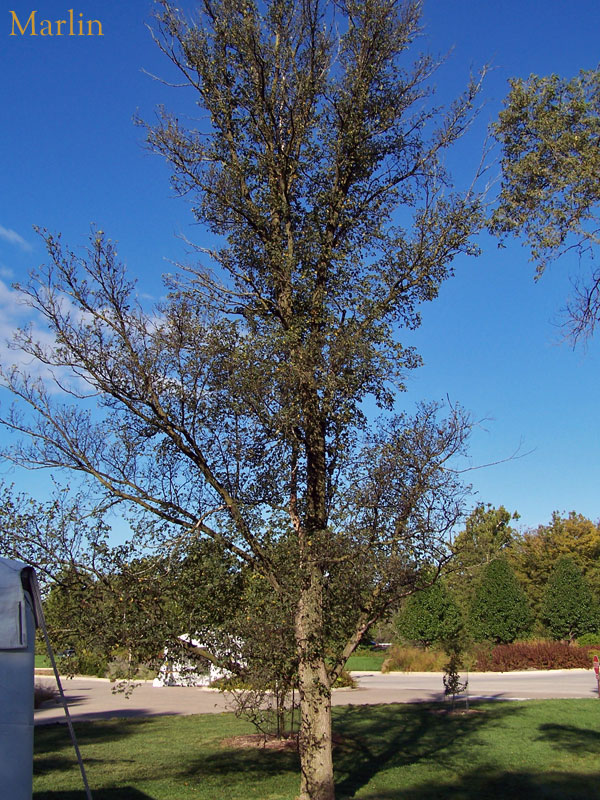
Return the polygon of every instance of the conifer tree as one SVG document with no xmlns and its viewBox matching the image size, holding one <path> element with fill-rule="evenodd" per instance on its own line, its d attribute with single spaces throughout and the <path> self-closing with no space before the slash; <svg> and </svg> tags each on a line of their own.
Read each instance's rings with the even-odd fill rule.
<svg viewBox="0 0 600 800">
<path fill-rule="evenodd" d="M 472 633 L 477 639 L 491 641 L 495 643 L 510 643 L 530 629 L 532 622 L 532 615 L 527 603 L 525 593 L 519 584 L 511 567 L 503 557 L 489 563 L 484 569 L 472 603 L 470 614 L 470 624 Z"/>
<path fill-rule="evenodd" d="M 600 621 L 598 614 L 598 606 L 595 602 L 588 584 L 577 565 L 571 558 L 565 557 L 558 561 L 549 579 L 544 595 L 541 612 L 542 619 L 553 639 L 572 641 L 582 634 L 597 632 Z"/>
</svg>

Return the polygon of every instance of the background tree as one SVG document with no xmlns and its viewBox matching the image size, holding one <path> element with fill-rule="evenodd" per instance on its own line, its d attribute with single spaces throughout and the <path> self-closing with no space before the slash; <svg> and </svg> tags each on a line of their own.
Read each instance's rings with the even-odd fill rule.
<svg viewBox="0 0 600 800">
<path fill-rule="evenodd" d="M 424 55 L 409 66 L 407 51 L 419 34 L 419 2 L 293 2 L 278 0 L 260 4 L 204 0 L 195 23 L 189 23 L 166 1 L 159 4 L 156 39 L 192 91 L 205 119 L 203 130 L 189 130 L 164 109 L 157 125 L 147 127 L 149 145 L 171 163 L 175 189 L 192 197 L 194 217 L 212 234 L 212 247 L 199 248 L 200 264 L 170 278 L 168 300 L 152 313 L 144 312 L 108 238 L 96 231 L 84 259 L 62 247 L 59 237 L 45 235 L 51 265 L 40 269 L 21 290 L 56 338 L 48 347 L 23 329 L 15 344 L 47 366 L 67 394 L 58 395 L 18 368 L 4 370 L 4 383 L 29 411 L 3 415 L 5 424 L 29 437 L 9 454 L 20 465 L 70 469 L 92 478 L 102 492 L 162 521 L 154 533 L 177 542 L 208 536 L 266 579 L 285 607 L 292 606 L 301 708 L 301 800 L 332 800 L 334 791 L 331 744 L 330 688 L 365 631 L 399 598 L 427 585 L 421 571 L 434 577 L 448 559 L 447 536 L 461 515 L 463 495 L 450 461 L 463 450 L 469 424 L 456 408 L 443 421 L 436 406 L 422 406 L 413 417 L 390 414 L 406 370 L 418 365 L 418 357 L 399 340 L 401 328 L 419 325 L 419 305 L 436 297 L 457 253 L 473 253 L 472 237 L 481 225 L 481 202 L 471 187 L 456 190 L 443 163 L 444 154 L 469 125 L 478 88 L 476 81 L 444 112 L 429 103 L 427 82 L 436 64 Z M 284 567 L 271 556 L 272 530 L 284 540 L 291 560 Z M 379 406 L 385 418 L 371 429 L 364 410 L 367 398 Z M 330 629 L 343 626 L 347 640 L 330 653 Z M 347 588 L 357 576 L 358 589 L 349 608 Z"/>
<path fill-rule="evenodd" d="M 233 672 L 231 700 L 235 711 L 250 718 L 259 730 L 281 736 L 286 734 L 284 714 L 293 702 L 290 697 L 298 686 L 298 660 L 294 637 L 294 605 L 288 601 L 294 597 L 292 573 L 286 580 L 287 592 L 285 596 L 276 592 L 264 576 L 239 563 L 230 553 L 223 552 L 214 541 L 202 540 L 193 546 L 179 565 L 172 569 L 167 585 L 172 613 L 179 623 L 182 633 L 188 632 L 203 644 L 202 654 L 218 666 Z M 283 576 L 286 562 L 291 572 L 293 564 L 286 549 L 286 541 L 274 539 L 270 548 L 270 559 L 278 565 L 278 575 Z"/>
<path fill-rule="evenodd" d="M 472 603 L 470 615 L 470 629 L 476 639 L 491 641 L 495 643 L 509 643 L 530 630 L 533 618 L 527 603 L 526 596 L 518 582 L 512 569 L 503 557 L 489 563 L 484 569 Z"/>
<path fill-rule="evenodd" d="M 565 556 L 571 558 L 584 575 L 594 592 L 600 592 L 600 527 L 579 513 L 571 512 L 566 516 L 554 512 L 550 523 L 524 533 L 516 538 L 509 552 L 509 559 L 528 597 L 530 606 L 539 619 L 541 602 L 545 588 L 558 561 Z"/>
<path fill-rule="evenodd" d="M 109 551 L 108 543 L 110 527 L 106 519 L 107 505 L 96 503 L 86 492 L 72 492 L 57 485 L 53 488 L 51 499 L 43 502 L 24 493 L 16 492 L 12 486 L 0 483 L 0 552 L 4 557 L 25 561 L 35 567 L 43 595 L 52 584 L 61 583 L 61 576 L 77 574 L 93 577 L 106 571 L 107 566 L 113 562 L 106 556 Z"/>
<path fill-rule="evenodd" d="M 44 613 L 52 646 L 61 659 L 61 669 L 69 673 L 92 674 L 127 680 L 135 678 L 141 668 L 148 668 L 143 677 L 155 676 L 161 663 L 164 645 L 176 639 L 171 620 L 165 610 L 162 592 L 164 576 L 156 559 L 145 559 L 119 564 L 115 556 L 110 574 L 91 575 L 75 566 L 57 576 L 57 582 L 50 586 L 44 602 Z"/>
<path fill-rule="evenodd" d="M 502 146 L 502 182 L 499 203 L 492 218 L 491 231 L 500 235 L 512 234 L 522 236 L 530 249 L 532 261 L 536 263 L 536 277 L 540 277 L 549 263 L 572 249 L 585 256 L 590 267 L 588 278 L 578 282 L 576 295 L 568 305 L 570 331 L 574 337 L 592 333 L 600 317 L 600 270 L 593 261 L 600 234 L 599 214 L 600 182 L 600 70 L 582 71 L 570 81 L 555 75 L 544 77 L 532 75 L 526 80 L 511 80 L 511 89 L 493 131 Z"/>
<path fill-rule="evenodd" d="M 437 643 L 442 643 L 458 637 L 463 626 L 462 614 L 450 594 L 441 581 L 438 581 L 430 587 L 408 598 L 404 607 L 397 616 L 395 621 L 397 631 L 403 639 L 427 647 Z"/>
<path fill-rule="evenodd" d="M 518 520 L 518 514 L 509 512 L 502 506 L 495 508 L 490 505 L 478 504 L 467 517 L 464 530 L 459 533 L 454 540 L 452 549 L 454 554 L 451 570 L 447 576 L 446 581 L 454 597 L 459 604 L 464 614 L 468 614 L 479 579 L 485 566 L 509 551 L 516 535 L 510 524 L 512 520 Z"/>
<path fill-rule="evenodd" d="M 541 615 L 549 633 L 555 639 L 574 641 L 579 635 L 598 632 L 600 622 L 598 605 L 594 600 L 590 588 L 576 563 L 571 558 L 565 557 L 558 561 L 551 575 L 544 593 Z"/>
</svg>

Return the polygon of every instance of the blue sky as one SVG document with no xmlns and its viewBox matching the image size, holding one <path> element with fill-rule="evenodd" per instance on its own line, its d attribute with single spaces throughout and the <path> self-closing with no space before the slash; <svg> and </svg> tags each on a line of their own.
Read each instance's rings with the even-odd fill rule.
<svg viewBox="0 0 600 800">
<path fill-rule="evenodd" d="M 200 239 L 186 201 L 172 197 L 166 164 L 143 149 L 143 132 L 131 122 L 136 112 L 151 120 L 155 106 L 161 102 L 183 114 L 195 115 L 191 92 L 166 86 L 146 73 L 173 80 L 171 68 L 152 41 L 146 26 L 153 4 L 144 0 L 86 2 L 73 7 L 76 18 L 102 20 L 104 37 L 10 36 L 11 14 L 0 12 L 1 159 L 0 232 L 0 340 L 4 340 L 24 316 L 9 285 L 44 260 L 44 251 L 31 226 L 36 225 L 60 232 L 73 249 L 84 245 L 92 222 L 119 242 L 119 252 L 147 296 L 160 296 L 160 274 L 171 269 L 169 259 L 186 258 L 180 235 Z M 424 357 L 425 366 L 411 375 L 407 393 L 400 398 L 400 407 L 410 408 L 415 400 L 449 398 L 467 408 L 480 423 L 474 432 L 469 463 L 473 466 L 501 461 L 516 453 L 521 457 L 468 473 L 479 500 L 519 511 L 523 528 L 548 521 L 553 510 L 576 510 L 596 520 L 600 517 L 600 422 L 598 412 L 599 340 L 574 350 L 561 340 L 560 316 L 578 263 L 560 262 L 536 284 L 526 251 L 517 245 L 499 251 L 495 242 L 482 237 L 483 255 L 477 259 L 458 259 L 454 276 L 423 314 L 424 324 L 410 339 Z M 584 0 L 572 5 L 563 0 L 486 2 L 470 0 L 431 0 L 424 5 L 422 49 L 450 56 L 435 78 L 442 100 L 462 90 L 470 71 L 491 63 L 483 94 L 485 106 L 453 162 L 458 180 L 465 180 L 477 162 L 487 124 L 497 115 L 510 76 L 557 73 L 569 77 L 600 62 L 600 3 Z M 16 0 L 9 5 L 23 23 L 35 7 L 39 18 L 65 18 L 70 5 L 49 0 L 37 6 Z M 47 486 L 42 473 L 24 474 L 0 464 L 0 477 L 35 492 Z"/>
</svg>

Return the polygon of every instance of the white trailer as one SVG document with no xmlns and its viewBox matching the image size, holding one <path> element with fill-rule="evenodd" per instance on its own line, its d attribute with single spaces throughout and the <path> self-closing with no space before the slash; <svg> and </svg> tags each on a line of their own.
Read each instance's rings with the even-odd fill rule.
<svg viewBox="0 0 600 800">
<path fill-rule="evenodd" d="M 35 632 L 39 617 L 39 591 L 33 569 L 21 562 L 0 558 L 0 782 L 2 796 L 14 800 L 31 800 L 32 796 Z"/>
</svg>

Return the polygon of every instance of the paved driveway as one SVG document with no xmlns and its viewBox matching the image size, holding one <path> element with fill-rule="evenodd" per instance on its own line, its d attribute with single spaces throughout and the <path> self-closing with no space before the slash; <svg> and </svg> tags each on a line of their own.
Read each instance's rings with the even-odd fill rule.
<svg viewBox="0 0 600 800">
<path fill-rule="evenodd" d="M 576 669 L 574 670 L 532 671 L 504 673 L 471 673 L 468 677 L 469 687 L 469 695 L 474 698 L 513 699 L 579 698 L 598 696 L 596 679 L 593 670 Z M 353 673 L 358 679 L 360 688 L 354 692 L 358 698 L 364 691 L 365 703 L 382 702 L 412 702 L 422 700 L 443 700 L 443 692 L 442 673 L 394 673 L 384 674 L 373 672 L 369 673 Z"/>
<path fill-rule="evenodd" d="M 199 688 L 173 687 L 154 688 L 151 682 L 140 684 L 128 698 L 122 693 L 114 693 L 110 681 L 94 678 L 74 678 L 63 681 L 71 716 L 77 720 L 117 717 L 129 717 L 174 714 L 220 713 L 231 710 L 229 698 L 218 691 Z M 597 686 L 593 670 L 558 670 L 547 672 L 532 671 L 517 673 L 472 673 L 469 677 L 469 693 L 471 697 L 510 699 L 597 697 Z M 353 690 L 334 690 L 333 705 L 365 705 L 386 703 L 443 700 L 442 673 L 394 673 L 386 674 L 365 672 L 352 674 L 358 679 L 359 687 Z M 62 706 L 51 702 L 35 712 L 35 720 L 38 724 L 65 721 Z M 52 677 L 36 678 L 37 682 L 53 684 Z"/>
</svg>

